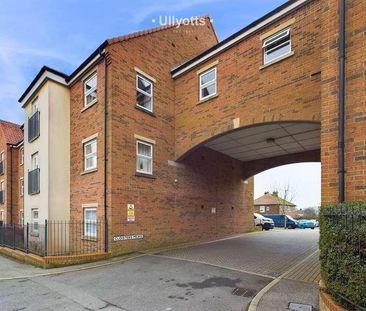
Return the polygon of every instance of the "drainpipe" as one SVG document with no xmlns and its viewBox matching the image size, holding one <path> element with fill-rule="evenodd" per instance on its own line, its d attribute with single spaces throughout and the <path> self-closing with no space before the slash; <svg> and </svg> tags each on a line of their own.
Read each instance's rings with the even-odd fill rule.
<svg viewBox="0 0 366 311">
<path fill-rule="evenodd" d="M 345 6 L 346 8 L 345 0 L 339 0 L 339 107 L 338 130 L 338 166 L 339 188 L 339 202 L 345 202 L 345 137 L 345 68 L 346 48 L 345 37 L 346 39 L 345 22 Z"/>
<path fill-rule="evenodd" d="M 9 145 L 10 151 L 10 223 L 13 224 L 13 189 L 13 147 L 14 147 L 13 145 Z"/>
<path fill-rule="evenodd" d="M 108 242 L 109 244 L 108 233 L 108 229 L 107 206 L 107 64 L 107 58 L 105 52 L 104 53 L 100 50 L 99 49 L 99 53 L 102 58 L 103 56 L 104 62 L 104 147 L 104 201 L 104 226 L 105 244 L 104 242 L 105 248 L 105 252 L 108 252 L 109 247 Z"/>
</svg>

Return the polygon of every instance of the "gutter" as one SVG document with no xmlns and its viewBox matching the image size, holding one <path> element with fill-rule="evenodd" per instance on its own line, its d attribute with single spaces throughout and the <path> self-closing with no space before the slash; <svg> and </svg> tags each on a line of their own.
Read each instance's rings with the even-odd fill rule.
<svg viewBox="0 0 366 311">
<path fill-rule="evenodd" d="M 345 15 L 346 7 L 345 0 L 339 0 L 339 105 L 338 110 L 339 108 L 338 127 L 338 177 L 339 197 L 338 199 L 340 203 L 345 202 L 345 70 L 346 48 L 346 42 L 345 44 L 346 34 Z"/>
<path fill-rule="evenodd" d="M 104 243 L 105 248 L 105 252 L 108 252 L 109 248 L 108 229 L 107 204 L 107 81 L 107 65 L 108 67 L 107 58 L 105 52 L 102 51 L 102 47 L 99 50 L 99 55 L 103 58 L 104 62 L 104 147 L 103 145 L 104 151 L 104 225 L 105 245 Z"/>
</svg>

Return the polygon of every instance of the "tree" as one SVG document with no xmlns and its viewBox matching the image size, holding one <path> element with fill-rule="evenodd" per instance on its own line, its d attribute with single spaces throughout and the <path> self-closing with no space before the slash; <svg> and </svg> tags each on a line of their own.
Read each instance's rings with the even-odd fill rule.
<svg viewBox="0 0 366 311">
<path fill-rule="evenodd" d="M 271 190 L 268 192 L 277 193 L 277 196 L 288 202 L 293 203 L 293 202 L 295 199 L 296 195 L 296 191 L 294 187 L 288 182 L 282 184 L 278 184 L 280 183 L 275 184 L 270 187 Z"/>
<path fill-rule="evenodd" d="M 302 218 L 307 219 L 317 219 L 318 217 L 318 212 L 315 208 L 311 207 L 307 208 L 306 207 L 303 211 L 303 215 Z"/>
</svg>

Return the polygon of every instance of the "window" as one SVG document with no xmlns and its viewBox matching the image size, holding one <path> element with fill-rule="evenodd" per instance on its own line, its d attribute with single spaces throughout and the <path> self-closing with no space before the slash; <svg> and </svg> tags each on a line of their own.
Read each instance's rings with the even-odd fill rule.
<svg viewBox="0 0 366 311">
<path fill-rule="evenodd" d="M 31 164 L 32 170 L 34 170 L 38 168 L 39 168 L 39 156 L 38 152 L 37 152 L 33 154 L 31 158 Z"/>
<path fill-rule="evenodd" d="M 24 224 L 24 211 L 22 210 L 20 210 L 19 215 L 19 224 L 22 225 Z"/>
<path fill-rule="evenodd" d="M 5 157 L 4 152 L 1 152 L 0 155 L 0 175 L 3 175 L 4 173 L 5 168 L 4 161 Z"/>
<path fill-rule="evenodd" d="M 136 170 L 138 173 L 151 174 L 152 174 L 152 156 L 153 148 L 152 144 L 140 141 L 137 141 L 137 165 Z"/>
<path fill-rule="evenodd" d="M 95 208 L 85 208 L 84 211 L 84 238 L 95 239 L 97 238 L 97 209 Z"/>
<path fill-rule="evenodd" d="M 24 148 L 20 148 L 20 157 L 19 155 L 20 161 L 20 165 L 23 165 L 24 163 Z"/>
<path fill-rule="evenodd" d="M 217 72 L 216 67 L 205 72 L 200 75 L 200 100 L 203 100 L 212 96 L 216 95 L 217 91 L 217 85 L 216 78 Z"/>
<path fill-rule="evenodd" d="M 264 213 L 265 211 L 265 206 L 260 206 L 260 213 Z"/>
<path fill-rule="evenodd" d="M 92 170 L 97 168 L 97 140 L 95 139 L 93 139 L 85 143 L 84 144 L 84 171 Z"/>
<path fill-rule="evenodd" d="M 32 209 L 31 212 L 32 232 L 34 234 L 38 234 L 39 230 L 39 216 L 38 209 Z"/>
<path fill-rule="evenodd" d="M 137 103 L 135 104 L 139 107 L 151 112 L 153 112 L 153 83 L 139 75 L 136 75 L 136 97 Z"/>
<path fill-rule="evenodd" d="M 5 183 L 6 182 L 2 181 L 0 183 L 0 204 L 4 204 L 5 200 Z"/>
<path fill-rule="evenodd" d="M 20 178 L 20 183 L 19 187 L 20 191 L 20 196 L 23 196 L 24 194 L 24 178 L 22 178 L 24 177 Z"/>
<path fill-rule="evenodd" d="M 263 46 L 264 56 L 264 64 L 267 64 L 280 58 L 291 53 L 292 49 L 291 44 L 291 32 L 289 28 L 277 33 L 264 40 Z"/>
<path fill-rule="evenodd" d="M 33 115 L 37 112 L 39 111 L 39 102 L 37 97 L 32 103 L 32 115 Z"/>
<path fill-rule="evenodd" d="M 88 107 L 95 103 L 97 100 L 97 75 L 95 72 L 93 75 L 86 80 L 85 79 L 84 86 L 84 107 Z"/>
</svg>

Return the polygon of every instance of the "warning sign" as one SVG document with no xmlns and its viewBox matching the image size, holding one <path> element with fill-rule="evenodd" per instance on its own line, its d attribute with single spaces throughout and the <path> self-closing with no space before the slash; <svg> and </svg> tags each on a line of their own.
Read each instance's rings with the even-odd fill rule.
<svg viewBox="0 0 366 311">
<path fill-rule="evenodd" d="M 134 204 L 127 204 L 127 221 L 130 222 L 134 222 L 135 220 L 135 209 Z"/>
</svg>

